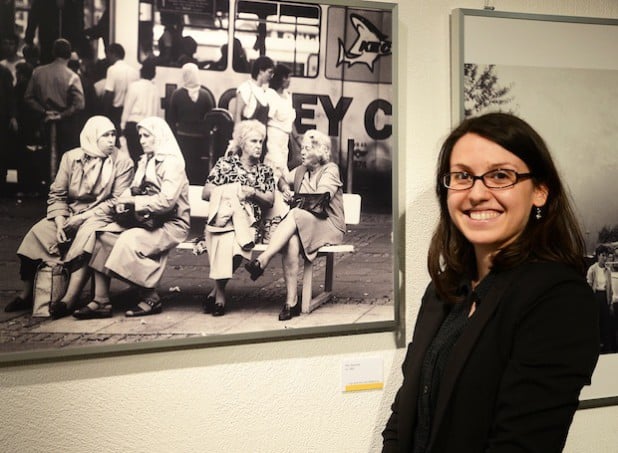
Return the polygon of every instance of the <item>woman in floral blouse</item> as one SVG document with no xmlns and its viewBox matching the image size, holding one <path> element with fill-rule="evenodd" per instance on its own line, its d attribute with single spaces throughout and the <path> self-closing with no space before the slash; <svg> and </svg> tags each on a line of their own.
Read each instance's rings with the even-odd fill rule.
<svg viewBox="0 0 618 453">
<path fill-rule="evenodd" d="M 215 286 L 208 296 L 204 305 L 204 312 L 212 312 L 213 316 L 222 316 L 225 311 L 225 287 L 244 258 L 249 260 L 262 217 L 262 209 L 272 207 L 274 196 L 274 184 L 273 169 L 259 162 L 266 133 L 265 126 L 257 120 L 246 120 L 236 124 L 232 141 L 225 155 L 217 161 L 207 179 L 203 192 L 203 198 L 210 201 L 209 218 L 205 233 L 210 265 L 210 278 L 215 281 Z"/>
</svg>

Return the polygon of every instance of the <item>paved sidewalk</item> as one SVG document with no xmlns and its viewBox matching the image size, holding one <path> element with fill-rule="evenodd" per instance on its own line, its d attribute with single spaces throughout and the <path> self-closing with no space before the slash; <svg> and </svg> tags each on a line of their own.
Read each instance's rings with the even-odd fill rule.
<svg viewBox="0 0 618 453">
<path fill-rule="evenodd" d="M 195 256 L 188 250 L 175 250 L 171 252 L 167 270 L 159 286 L 159 292 L 163 299 L 164 309 L 162 314 L 140 318 L 126 318 L 123 311 L 135 301 L 135 292 L 123 283 L 114 280 L 112 285 L 113 319 L 78 321 L 71 317 L 53 321 L 45 318 L 33 318 L 26 312 L 4 313 L 3 308 L 17 293 L 20 287 L 18 262 L 15 251 L 30 226 L 41 217 L 45 209 L 45 200 L 32 200 L 0 199 L 0 353 L 91 345 L 107 345 L 268 331 L 324 326 L 358 324 L 377 321 L 392 321 L 394 317 L 391 231 L 392 221 L 390 215 L 361 213 L 361 224 L 350 226 L 345 241 L 354 244 L 356 252 L 336 255 L 334 298 L 308 315 L 304 314 L 287 322 L 279 322 L 277 317 L 285 296 L 285 290 L 280 260 L 275 258 L 259 280 L 253 283 L 244 269 L 240 268 L 228 285 L 228 299 L 225 316 L 216 318 L 202 312 L 202 301 L 213 286 L 208 277 L 209 268 L 207 255 Z M 324 259 L 319 259 L 314 274 L 314 293 L 323 283 Z M 84 291 L 83 302 L 87 302 L 88 293 Z"/>
</svg>

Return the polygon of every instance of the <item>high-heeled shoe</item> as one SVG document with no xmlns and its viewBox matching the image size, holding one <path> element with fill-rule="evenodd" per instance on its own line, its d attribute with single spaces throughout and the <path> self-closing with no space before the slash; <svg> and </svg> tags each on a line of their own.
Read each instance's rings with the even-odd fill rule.
<svg viewBox="0 0 618 453">
<path fill-rule="evenodd" d="M 250 274 L 250 276 L 251 280 L 255 281 L 256 280 L 263 274 L 264 270 L 261 265 L 259 261 L 255 259 L 245 264 L 245 268 Z"/>
<path fill-rule="evenodd" d="M 288 304 L 284 304 L 284 305 L 278 317 L 279 321 L 286 321 L 292 319 L 292 318 L 300 315 L 300 303 L 298 302 L 293 306 L 289 306 Z"/>
<path fill-rule="evenodd" d="M 208 295 L 202 304 L 203 312 L 206 314 L 212 313 L 214 310 L 215 301 L 215 297 L 211 295 Z"/>
<path fill-rule="evenodd" d="M 26 299 L 22 299 L 20 296 L 16 296 L 13 300 L 8 303 L 4 309 L 5 312 L 12 312 L 26 310 L 32 310 L 33 306 L 33 302 L 32 297 Z"/>
<path fill-rule="evenodd" d="M 225 313 L 225 306 L 224 304 L 215 302 L 213 305 L 212 316 L 216 317 L 223 316 Z"/>
</svg>

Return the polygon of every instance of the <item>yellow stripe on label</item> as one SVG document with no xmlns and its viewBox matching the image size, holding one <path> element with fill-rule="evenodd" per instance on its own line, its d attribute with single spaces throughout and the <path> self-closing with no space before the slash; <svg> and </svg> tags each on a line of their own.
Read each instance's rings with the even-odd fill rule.
<svg viewBox="0 0 618 453">
<path fill-rule="evenodd" d="M 346 385 L 345 390 L 346 392 L 357 391 L 370 390 L 379 389 L 383 389 L 384 385 L 382 382 L 374 382 L 376 383 L 372 383 L 354 384 Z"/>
</svg>

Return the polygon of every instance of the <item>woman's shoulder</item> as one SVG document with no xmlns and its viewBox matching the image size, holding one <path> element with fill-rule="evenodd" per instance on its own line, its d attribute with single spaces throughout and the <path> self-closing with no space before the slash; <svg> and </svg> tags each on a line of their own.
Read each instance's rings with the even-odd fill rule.
<svg viewBox="0 0 618 453">
<path fill-rule="evenodd" d="M 559 299 L 561 304 L 580 305 L 592 305 L 593 294 L 583 275 L 564 263 L 556 262 L 527 262 L 505 273 L 511 275 L 511 283 L 506 293 L 512 295 L 513 299 L 519 300 L 523 306 L 535 306 L 540 303 Z"/>
<path fill-rule="evenodd" d="M 557 281 L 564 281 L 569 280 L 585 282 L 584 276 L 578 272 L 572 267 L 564 263 L 553 261 L 533 261 L 522 264 L 514 270 L 519 271 L 521 278 L 533 281 L 538 281 L 545 284 L 550 285 Z"/>
<path fill-rule="evenodd" d="M 84 151 L 79 147 L 77 147 L 65 152 L 62 156 L 60 161 L 71 162 L 78 160 L 82 158 L 84 154 Z"/>
<path fill-rule="evenodd" d="M 336 163 L 332 162 L 329 162 L 323 165 L 323 171 L 326 172 L 335 174 L 339 175 L 339 167 Z"/>
</svg>

